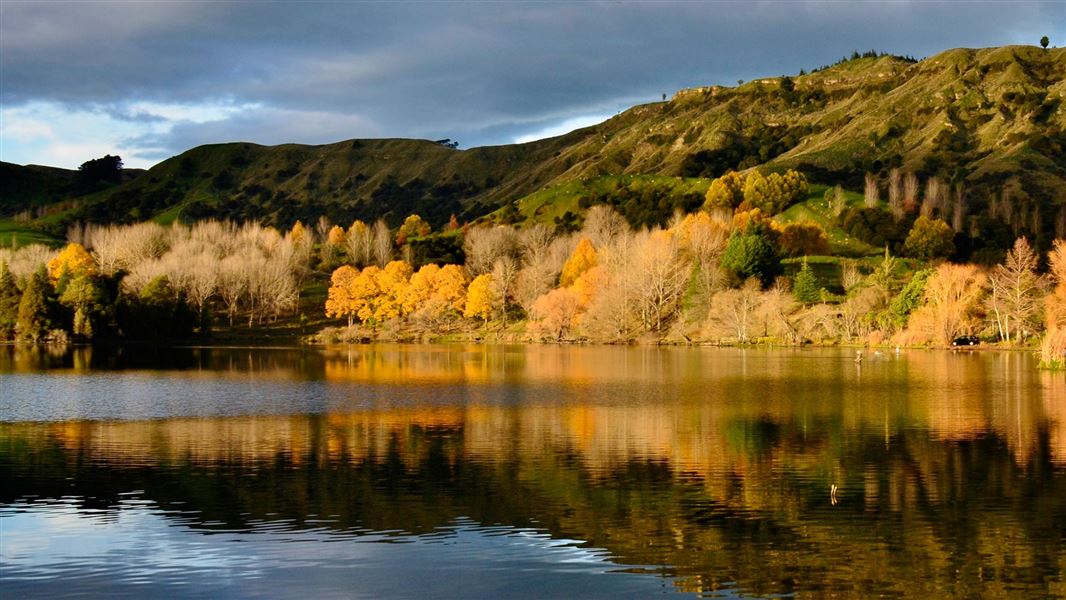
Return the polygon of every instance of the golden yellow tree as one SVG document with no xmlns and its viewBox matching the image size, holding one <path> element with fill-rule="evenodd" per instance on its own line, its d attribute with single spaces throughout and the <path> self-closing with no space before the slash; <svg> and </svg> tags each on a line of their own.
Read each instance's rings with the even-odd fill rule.
<svg viewBox="0 0 1066 600">
<path fill-rule="evenodd" d="M 584 272 L 597 264 L 597 256 L 596 251 L 591 242 L 586 238 L 582 238 L 577 245 L 574 251 L 564 264 L 560 276 L 560 287 L 569 287 Z"/>
<path fill-rule="evenodd" d="M 408 293 L 409 281 L 412 270 L 411 265 L 404 261 L 390 261 L 383 270 L 379 270 L 375 275 L 378 294 L 372 301 L 374 321 L 379 323 L 399 317 L 402 312 L 403 300 Z"/>
<path fill-rule="evenodd" d="M 342 227 L 335 225 L 328 231 L 327 243 L 338 249 L 342 247 L 345 243 L 346 237 L 345 231 Z"/>
<path fill-rule="evenodd" d="M 374 264 L 365 268 L 349 283 L 349 292 L 351 296 L 354 312 L 361 322 L 366 323 L 377 324 L 374 319 L 377 308 L 378 300 L 381 295 L 381 291 L 378 284 L 382 270 Z"/>
<path fill-rule="evenodd" d="M 347 317 L 349 328 L 353 323 L 353 318 L 356 314 L 357 308 L 351 287 L 354 280 L 359 276 L 359 272 L 351 266 L 346 265 L 338 268 L 331 275 L 331 286 L 328 291 L 327 299 L 325 304 L 326 316 L 332 318 Z"/>
<path fill-rule="evenodd" d="M 575 298 L 579 309 L 583 310 L 587 308 L 595 297 L 606 286 L 606 272 L 602 266 L 593 266 L 580 275 L 569 289 L 573 292 Z"/>
<path fill-rule="evenodd" d="M 491 274 L 486 273 L 477 276 L 470 284 L 467 293 L 466 302 L 463 314 L 465 318 L 480 318 L 487 323 L 500 299 Z"/>
<path fill-rule="evenodd" d="M 743 190 L 745 182 L 744 178 L 741 174 L 732 171 L 720 177 L 713 180 L 705 196 L 704 210 L 712 210 L 717 208 L 734 209 L 743 201 Z"/>
<path fill-rule="evenodd" d="M 468 278 L 466 273 L 460 265 L 448 264 L 441 268 L 435 279 L 433 298 L 444 302 L 453 309 L 461 312 L 465 306 Z"/>
<path fill-rule="evenodd" d="M 915 341 L 930 340 L 946 346 L 957 336 L 972 333 L 980 321 L 980 310 L 986 289 L 987 275 L 976 265 L 946 263 L 939 266 L 926 284 L 922 305 L 910 316 L 909 331 Z"/>
<path fill-rule="evenodd" d="M 308 240 L 308 234 L 306 228 L 299 219 L 293 225 L 289 233 L 290 237 L 295 244 L 301 244 Z"/>
<path fill-rule="evenodd" d="M 64 249 L 48 262 L 47 266 L 49 275 L 53 282 L 57 281 L 65 275 L 71 279 L 81 276 L 91 277 L 97 273 L 96 264 L 92 256 L 80 243 L 70 243 Z"/>
<path fill-rule="evenodd" d="M 401 301 L 402 311 L 405 315 L 413 313 L 424 306 L 432 296 L 435 290 L 436 281 L 441 269 L 438 265 L 430 263 L 423 266 L 411 276 L 409 284 Z"/>
</svg>

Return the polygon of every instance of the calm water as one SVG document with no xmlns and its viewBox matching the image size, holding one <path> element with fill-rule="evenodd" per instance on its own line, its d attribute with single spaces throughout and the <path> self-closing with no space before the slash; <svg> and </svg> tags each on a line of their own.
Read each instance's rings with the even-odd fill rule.
<svg viewBox="0 0 1066 600">
<path fill-rule="evenodd" d="M 856 366 L 852 351 L 545 347 L 374 346 L 330 349 L 77 349 L 62 354 L 0 346 L 0 597 L 201 597 L 636 597 L 685 594 L 719 597 L 1066 597 L 1066 376 L 1040 373 L 1027 353 L 962 353 L 915 351 L 872 356 Z"/>
</svg>

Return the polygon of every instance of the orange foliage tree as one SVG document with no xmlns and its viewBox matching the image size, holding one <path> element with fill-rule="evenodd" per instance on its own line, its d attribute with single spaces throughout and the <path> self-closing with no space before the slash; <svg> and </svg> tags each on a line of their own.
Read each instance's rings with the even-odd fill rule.
<svg viewBox="0 0 1066 600">
<path fill-rule="evenodd" d="M 80 276 L 92 277 L 97 273 L 96 264 L 91 254 L 80 244 L 72 242 L 47 263 L 47 267 L 50 278 L 55 282 L 65 276 L 71 279 Z"/>
<path fill-rule="evenodd" d="M 567 287 L 573 284 L 580 275 L 590 268 L 597 264 L 597 253 L 591 242 L 587 238 L 582 238 L 577 245 L 574 251 L 564 264 L 560 276 L 560 286 Z"/>
</svg>

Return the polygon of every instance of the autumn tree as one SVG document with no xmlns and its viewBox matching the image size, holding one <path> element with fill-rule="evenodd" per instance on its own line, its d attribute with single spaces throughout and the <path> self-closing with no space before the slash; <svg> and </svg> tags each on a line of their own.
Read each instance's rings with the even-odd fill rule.
<svg viewBox="0 0 1066 600">
<path fill-rule="evenodd" d="M 467 318 L 480 318 L 486 323 L 495 311 L 499 301 L 499 296 L 491 274 L 483 273 L 474 278 L 468 287 L 463 316 Z"/>
<path fill-rule="evenodd" d="M 632 267 L 628 274 L 632 281 L 631 285 L 633 308 L 644 331 L 658 332 L 664 330 L 676 315 L 691 270 L 690 264 L 682 253 L 675 235 L 669 230 L 656 230 L 651 232 L 638 244 Z"/>
<path fill-rule="evenodd" d="M 344 229 L 337 225 L 333 225 L 328 231 L 320 247 L 320 256 L 322 264 L 326 268 L 331 268 L 339 254 L 344 248 L 346 243 L 346 234 Z"/>
<path fill-rule="evenodd" d="M 560 286 L 565 287 L 571 286 L 577 278 L 588 269 L 596 265 L 597 261 L 597 253 L 591 242 L 586 238 L 582 238 L 578 243 L 572 254 L 563 266 L 560 276 Z"/>
<path fill-rule="evenodd" d="M 372 229 L 367 224 L 360 220 L 354 220 L 346 234 L 346 252 L 349 260 L 353 266 L 361 267 L 367 265 L 372 261 L 374 246 L 374 234 Z"/>
<path fill-rule="evenodd" d="M 1008 252 L 1005 262 L 994 267 L 989 278 L 990 291 L 987 303 L 989 311 L 993 317 L 1001 338 L 1008 341 L 1021 342 L 1025 334 L 1033 332 L 1037 327 L 1044 282 L 1037 272 L 1039 258 L 1023 236 L 1016 240 L 1012 249 Z"/>
<path fill-rule="evenodd" d="M 745 180 L 744 189 L 744 201 L 752 207 L 757 208 L 768 214 L 775 214 L 807 196 L 808 190 L 808 184 L 805 177 L 800 172 L 789 170 L 783 175 L 774 172 L 765 177 L 757 171 L 752 171 Z"/>
<path fill-rule="evenodd" d="M 976 265 L 944 263 L 937 268 L 926 284 L 922 304 L 910 317 L 908 328 L 916 340 L 925 341 L 930 340 L 942 345 L 947 345 L 956 337 L 974 332 L 980 320 L 980 311 L 988 277 Z"/>
<path fill-rule="evenodd" d="M 713 180 L 706 193 L 703 207 L 706 212 L 722 208 L 733 211 L 744 199 L 745 178 L 739 173 L 731 171 Z"/>
<path fill-rule="evenodd" d="M 576 293 L 568 288 L 557 288 L 540 297 L 532 304 L 531 314 L 534 320 L 531 324 L 531 333 L 545 335 L 557 341 L 562 340 L 571 330 L 576 322 L 580 307 L 580 302 Z"/>
<path fill-rule="evenodd" d="M 955 252 L 954 239 L 954 233 L 949 225 L 940 219 L 927 217 L 923 215 L 916 220 L 904 244 L 904 252 L 907 256 L 923 260 L 930 260 L 938 258 L 947 258 Z"/>
<path fill-rule="evenodd" d="M 825 255 L 831 254 L 827 234 L 821 226 L 811 220 L 798 223 L 790 223 L 780 228 L 779 243 L 783 255 L 791 257 Z"/>
<path fill-rule="evenodd" d="M 96 274 L 96 264 L 91 254 L 79 243 L 70 243 L 48 263 L 48 273 L 53 283 L 65 277 L 71 279 L 81 276 L 92 276 Z"/>
<path fill-rule="evenodd" d="M 1066 240 L 1058 239 L 1053 242 L 1052 250 L 1048 253 L 1049 277 L 1055 286 L 1044 302 L 1046 331 L 1045 335 L 1041 343 L 1041 364 L 1047 367 L 1058 368 L 1066 368 Z"/>
<path fill-rule="evenodd" d="M 396 238 L 397 245 L 403 245 L 412 238 L 417 237 L 424 237 L 432 231 L 430 225 L 426 222 L 417 214 L 412 214 L 407 217 L 397 231 Z"/>
</svg>

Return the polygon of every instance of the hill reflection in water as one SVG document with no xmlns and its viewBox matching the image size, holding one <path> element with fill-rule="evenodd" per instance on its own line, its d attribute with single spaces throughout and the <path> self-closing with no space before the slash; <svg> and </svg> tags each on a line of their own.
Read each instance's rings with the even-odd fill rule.
<svg viewBox="0 0 1066 600">
<path fill-rule="evenodd" d="M 798 592 L 860 596 L 879 593 L 924 596 L 1066 595 L 1066 379 L 1037 371 L 1027 354 L 912 352 L 875 357 L 856 367 L 847 351 L 528 347 L 379 346 L 309 350 L 192 349 L 114 354 L 83 350 L 55 356 L 7 348 L 0 352 L 0 381 L 6 396 L 0 408 L 0 501 L 8 515 L 54 507 L 96 520 L 119 519 L 143 502 L 160 519 L 188 531 L 233 536 L 269 532 L 368 540 L 422 538 L 457 528 L 496 527 L 575 541 L 615 564 L 597 569 L 656 566 L 677 591 L 770 594 Z M 480 563 L 475 555 L 466 566 L 475 574 Z"/>
</svg>

